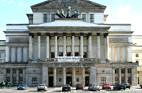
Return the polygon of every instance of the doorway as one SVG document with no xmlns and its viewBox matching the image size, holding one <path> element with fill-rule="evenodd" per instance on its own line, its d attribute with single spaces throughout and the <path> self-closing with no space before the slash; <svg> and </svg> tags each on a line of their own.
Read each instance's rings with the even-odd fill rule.
<svg viewBox="0 0 142 93">
<path fill-rule="evenodd" d="M 49 76 L 49 81 L 48 79 L 49 83 L 48 81 L 49 85 L 48 83 L 49 87 L 53 87 L 53 76 Z"/>
<path fill-rule="evenodd" d="M 88 86 L 89 84 L 89 76 L 86 76 L 85 79 L 85 86 Z"/>
<path fill-rule="evenodd" d="M 67 76 L 66 79 L 66 84 L 72 85 L 72 77 L 71 76 Z"/>
</svg>

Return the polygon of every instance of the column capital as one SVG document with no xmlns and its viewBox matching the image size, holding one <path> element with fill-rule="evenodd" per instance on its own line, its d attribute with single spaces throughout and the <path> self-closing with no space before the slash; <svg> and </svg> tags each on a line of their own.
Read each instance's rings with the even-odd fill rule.
<svg viewBox="0 0 142 93">
<path fill-rule="evenodd" d="M 108 33 L 105 33 L 103 34 L 104 36 L 105 39 L 108 35 Z"/>
<path fill-rule="evenodd" d="M 96 33 L 97 36 L 100 36 L 100 33 Z"/>
</svg>

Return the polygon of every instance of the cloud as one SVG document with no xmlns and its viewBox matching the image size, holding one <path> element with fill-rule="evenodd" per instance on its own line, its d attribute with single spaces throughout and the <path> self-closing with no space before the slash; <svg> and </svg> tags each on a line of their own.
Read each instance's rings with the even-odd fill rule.
<svg viewBox="0 0 142 93">
<path fill-rule="evenodd" d="M 141 34 L 142 36 L 142 31 L 140 31 L 141 29 L 141 21 L 140 21 L 142 14 L 139 13 L 135 11 L 133 7 L 130 5 L 122 5 L 120 6 L 114 10 L 111 8 L 107 8 L 107 11 L 113 11 L 109 13 L 108 12 L 109 16 L 107 20 L 107 23 L 123 23 L 121 24 L 125 23 L 129 23 L 132 24 L 132 29 L 130 30 L 134 31 L 134 34 Z"/>
</svg>

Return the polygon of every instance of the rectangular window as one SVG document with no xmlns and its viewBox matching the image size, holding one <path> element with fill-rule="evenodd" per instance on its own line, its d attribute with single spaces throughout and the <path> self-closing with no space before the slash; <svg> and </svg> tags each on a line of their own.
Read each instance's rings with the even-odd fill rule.
<svg viewBox="0 0 142 93">
<path fill-rule="evenodd" d="M 136 57 L 139 57 L 139 54 L 136 54 Z"/>
<path fill-rule="evenodd" d="M 90 14 L 90 23 L 94 23 L 94 14 Z"/>
<path fill-rule="evenodd" d="M 32 84 L 37 84 L 37 78 L 36 77 L 32 77 Z"/>
<path fill-rule="evenodd" d="M 47 22 L 47 14 L 44 14 L 43 17 L 44 24 L 45 23 Z"/>
<path fill-rule="evenodd" d="M 85 23 L 86 21 L 86 14 L 82 14 L 82 19 Z"/>
<path fill-rule="evenodd" d="M 55 53 L 53 52 L 51 52 L 51 58 L 55 58 Z"/>
<path fill-rule="evenodd" d="M 106 83 L 106 77 L 101 77 L 101 83 L 104 84 Z"/>
<path fill-rule="evenodd" d="M 59 56 L 63 56 L 63 52 L 59 52 Z"/>
<path fill-rule="evenodd" d="M 51 21 L 55 21 L 55 14 L 51 14 Z"/>
</svg>

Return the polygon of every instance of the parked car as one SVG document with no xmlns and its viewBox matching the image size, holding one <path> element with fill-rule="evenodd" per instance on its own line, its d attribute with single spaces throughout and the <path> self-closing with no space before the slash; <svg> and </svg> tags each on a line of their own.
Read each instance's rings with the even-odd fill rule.
<svg viewBox="0 0 142 93">
<path fill-rule="evenodd" d="M 125 90 L 126 88 L 127 87 L 123 84 L 115 84 L 113 88 L 115 90 L 123 90 L 121 89 Z"/>
<path fill-rule="evenodd" d="M 62 91 L 71 91 L 71 87 L 68 83 L 66 86 L 65 84 L 62 88 Z"/>
<path fill-rule="evenodd" d="M 37 91 L 47 91 L 47 86 L 44 84 L 39 84 L 37 87 Z"/>
<path fill-rule="evenodd" d="M 108 83 L 102 85 L 102 89 L 107 90 L 112 90 L 113 88 L 114 87 L 110 84 L 106 84 Z"/>
<path fill-rule="evenodd" d="M 76 86 L 76 90 L 83 90 L 84 88 L 82 84 L 77 84 Z"/>
<path fill-rule="evenodd" d="M 139 86 L 142 88 L 142 85 Z"/>
<path fill-rule="evenodd" d="M 25 90 L 27 87 L 27 85 L 25 84 L 20 84 L 17 86 L 17 90 Z"/>
<path fill-rule="evenodd" d="M 122 83 L 123 86 L 125 86 L 125 88 L 129 88 L 130 90 L 130 86 L 131 87 L 129 83 Z"/>
<path fill-rule="evenodd" d="M 90 84 L 88 87 L 88 90 L 91 91 L 100 91 L 100 86 L 94 84 Z"/>
</svg>

